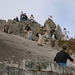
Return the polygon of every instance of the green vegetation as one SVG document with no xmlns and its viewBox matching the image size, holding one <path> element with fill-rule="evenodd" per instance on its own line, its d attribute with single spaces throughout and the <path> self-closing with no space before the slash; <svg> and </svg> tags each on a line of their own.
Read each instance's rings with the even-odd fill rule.
<svg viewBox="0 0 75 75">
<path fill-rule="evenodd" d="M 70 50 L 71 48 L 74 53 L 75 51 L 75 39 L 71 39 L 69 40 L 59 40 L 58 42 L 58 46 L 61 47 L 63 46 L 61 45 L 65 45 L 64 44 L 68 46 Z M 55 41 L 51 41 L 51 46 L 54 47 L 55 45 Z"/>
</svg>

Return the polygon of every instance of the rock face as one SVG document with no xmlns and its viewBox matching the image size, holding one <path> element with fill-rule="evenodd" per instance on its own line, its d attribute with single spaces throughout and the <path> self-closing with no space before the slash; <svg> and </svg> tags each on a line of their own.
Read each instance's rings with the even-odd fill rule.
<svg viewBox="0 0 75 75">
<path fill-rule="evenodd" d="M 8 33 L 12 33 L 16 35 L 18 35 L 24 37 L 25 33 L 24 32 L 25 26 L 27 23 L 30 27 L 33 33 L 32 32 L 32 36 L 33 40 L 37 40 L 37 37 L 35 36 L 36 34 L 36 30 L 39 28 L 40 24 L 38 23 L 33 23 L 29 20 L 23 21 L 18 21 L 18 22 L 14 20 L 8 20 L 9 25 L 9 29 Z M 5 26 L 6 22 L 5 20 L 1 20 L 0 18 L 0 31 L 3 31 L 3 27 Z"/>
<path fill-rule="evenodd" d="M 53 28 L 55 29 L 56 28 L 56 24 L 52 21 L 54 20 L 46 20 L 46 22 L 44 24 L 45 29 L 49 32 L 47 33 L 50 33 L 52 27 Z"/>
<path fill-rule="evenodd" d="M 2 31 L 2 29 L 6 22 L 6 20 L 1 20 L 0 18 L 0 31 Z"/>
<path fill-rule="evenodd" d="M 62 39 L 63 35 L 62 37 L 62 31 L 59 25 L 57 25 L 56 30 L 56 32 L 58 39 Z"/>
<path fill-rule="evenodd" d="M 25 60 L 25 64 L 23 64 L 23 67 L 17 66 L 17 67 L 13 65 L 12 66 L 8 66 L 10 65 L 6 63 L 7 64 L 0 64 L 0 75 L 74 75 L 75 73 L 75 71 L 72 69 L 66 67 L 62 67 L 61 65 L 55 63 L 47 62 L 42 62 L 44 61 L 40 62 L 28 60 Z M 23 68 L 24 67 L 26 68 Z"/>
<path fill-rule="evenodd" d="M 59 25 L 55 26 L 57 25 L 52 21 L 54 20 L 46 20 L 45 24 L 44 25 L 45 29 L 47 30 L 49 35 L 50 35 L 51 28 L 54 28 L 56 31 L 55 32 L 57 36 L 58 39 L 61 39 L 62 37 L 62 31 Z M 50 38 L 52 37 L 50 36 L 49 36 Z"/>
<path fill-rule="evenodd" d="M 48 74 L 52 75 L 56 75 L 60 74 L 61 75 L 65 75 L 69 74 L 73 75 L 75 74 L 74 70 L 72 70 L 68 68 L 64 68 L 59 65 L 55 63 L 53 63 L 53 60 L 55 56 L 58 51 L 49 46 L 45 45 L 42 47 L 37 45 L 37 42 L 28 40 L 23 37 L 20 37 L 24 35 L 24 27 L 26 23 L 29 23 L 29 25 L 32 29 L 34 34 L 35 34 L 36 29 L 41 25 L 37 23 L 35 24 L 36 23 L 31 23 L 29 20 L 22 23 L 23 22 L 17 22 L 10 20 L 8 20 L 8 21 L 10 25 L 10 32 L 14 33 L 14 34 L 7 34 L 0 31 L 0 75 L 44 75 L 42 74 L 48 75 Z M 1 27 L 5 25 L 5 21 L 1 21 L 0 27 L 1 25 Z M 18 66 L 17 63 L 18 64 L 20 64 L 19 68 Z M 47 61 L 45 62 L 40 62 L 42 61 Z M 28 59 L 28 61 L 26 60 L 24 59 Z M 15 33 L 16 35 L 14 35 Z M 33 61 L 30 61 L 31 60 Z M 11 64 L 8 64 L 9 63 Z"/>
<path fill-rule="evenodd" d="M 37 40 L 36 35 L 35 37 L 36 33 L 36 31 L 39 27 L 41 25 L 37 23 L 33 23 L 29 20 L 23 21 L 19 21 L 17 22 L 12 20 L 8 20 L 9 25 L 10 29 L 10 33 L 13 33 L 20 36 L 24 37 L 25 33 L 24 34 L 25 26 L 27 23 L 30 27 L 33 33 L 32 32 L 32 36 L 33 40 Z"/>
<path fill-rule="evenodd" d="M 19 62 L 24 59 L 38 60 L 42 60 L 53 61 L 53 59 L 57 51 L 52 48 L 52 47 L 44 45 L 43 47 L 38 46 L 37 43 L 38 42 L 31 41 L 19 36 L 12 34 L 8 34 L 0 32 L 0 61 L 7 61 L 11 62 L 9 61 Z"/>
<path fill-rule="evenodd" d="M 18 35 L 24 37 L 25 35 L 24 30 L 27 23 L 30 27 L 32 31 L 32 39 L 36 41 L 37 41 L 38 38 L 34 35 L 36 35 L 36 30 L 39 28 L 40 24 L 38 23 L 33 23 L 29 20 L 23 21 L 17 21 L 19 22 L 12 20 L 8 20 L 9 25 L 9 29 L 8 33 L 12 33 L 16 35 Z M 50 32 L 52 27 L 53 28 L 56 29 L 56 34 L 58 35 L 58 39 L 61 39 L 62 37 L 62 33 L 61 29 L 59 25 L 57 27 L 56 24 L 51 20 L 46 20 L 45 24 L 44 25 L 44 30 L 45 28 L 48 32 L 50 38 L 51 38 L 50 34 L 51 36 Z M 0 20 L 0 29 L 2 32 L 2 29 L 4 26 L 6 22 L 5 20 Z"/>
</svg>

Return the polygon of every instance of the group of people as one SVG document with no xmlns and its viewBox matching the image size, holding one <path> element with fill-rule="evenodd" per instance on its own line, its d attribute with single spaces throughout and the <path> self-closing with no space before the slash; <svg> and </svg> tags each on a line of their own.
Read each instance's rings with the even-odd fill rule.
<svg viewBox="0 0 75 75">
<path fill-rule="evenodd" d="M 47 40 L 49 36 L 46 29 L 45 31 L 43 26 L 41 26 L 36 30 L 36 34 L 35 35 L 38 39 L 38 44 L 39 46 L 43 46 L 43 43 Z M 25 29 L 24 31 L 25 35 L 24 37 L 30 40 L 32 40 L 32 31 L 28 24 L 26 24 Z"/>
<path fill-rule="evenodd" d="M 58 39 L 58 35 L 56 33 L 55 27 L 54 29 L 53 27 L 49 33 L 48 32 L 47 30 L 44 30 L 44 26 L 40 26 L 38 30 L 37 31 L 39 39 L 38 40 L 38 44 L 39 46 L 43 46 L 43 43 L 46 43 L 51 35 L 51 39 L 56 38 L 54 39 L 57 40 Z M 36 35 L 37 37 L 37 34 Z M 54 34 L 54 37 L 53 36 Z M 52 38 L 52 37 L 53 37 L 53 38 Z"/>
<path fill-rule="evenodd" d="M 25 12 L 24 14 L 22 10 L 20 16 L 20 21 L 24 21 L 28 19 L 32 22 L 32 23 L 36 23 L 36 20 L 35 22 L 34 17 L 32 13 L 31 16 L 28 18 L 28 17 Z M 16 15 L 16 18 L 14 18 L 15 21 L 19 21 L 19 19 Z"/>
<path fill-rule="evenodd" d="M 70 54 L 68 53 L 69 49 L 71 49 L 71 46 L 69 46 L 68 44 L 67 45 L 64 45 L 62 46 L 62 50 L 56 54 L 56 56 L 54 57 L 54 60 L 57 63 L 63 66 L 67 66 L 67 59 L 68 59 L 75 64 L 75 60 L 70 56 Z M 46 30 L 43 31 L 43 26 L 40 26 L 39 29 L 37 30 L 37 34 L 35 35 L 40 38 L 38 38 L 38 44 L 39 46 L 43 46 L 44 39 L 43 38 L 46 36 L 48 39 L 49 36 Z M 51 33 L 51 37 L 53 35 L 53 33 L 55 33 L 55 30 L 52 28 L 52 31 L 50 32 Z M 55 36 L 56 37 L 56 36 Z M 57 39 L 57 38 L 56 38 Z"/>
<path fill-rule="evenodd" d="M 71 57 L 68 52 L 67 53 L 68 47 L 65 45 L 63 45 L 62 48 L 62 50 L 56 54 L 55 58 L 54 56 L 54 61 L 59 64 L 63 66 L 67 66 L 67 60 L 68 58 L 71 62 L 75 63 L 74 59 L 72 58 Z M 36 35 L 34 36 L 38 37 L 38 41 L 37 45 L 39 46 L 43 46 L 44 41 L 48 39 L 49 37 L 49 35 L 46 29 L 45 31 L 43 26 L 40 26 L 36 31 Z M 32 40 L 32 31 L 28 24 L 26 24 L 24 32 L 25 34 L 25 38 L 30 39 L 28 40 Z M 23 12 L 21 12 L 20 19 L 20 20 L 24 21 L 28 19 L 27 15 L 25 14 L 27 13 L 23 14 Z M 7 21 L 6 24 L 4 27 L 4 32 L 8 33 L 9 25 Z M 52 37 L 54 33 L 55 35 L 54 37 L 57 39 L 57 35 L 55 33 L 55 29 L 53 27 L 50 32 L 50 33 Z M 32 22 L 35 22 L 33 14 L 32 16 L 31 14 L 30 19 Z M 17 21 L 19 21 L 17 16 L 15 19 Z M 48 17 L 48 19 L 49 19 L 49 18 Z M 45 40 L 45 38 L 46 38 L 46 39 Z"/>
<path fill-rule="evenodd" d="M 45 31 L 43 26 L 40 26 L 37 30 L 36 36 L 38 37 L 38 44 L 36 45 L 43 46 L 43 42 L 44 44 L 48 39 L 49 35 L 46 29 Z"/>
</svg>

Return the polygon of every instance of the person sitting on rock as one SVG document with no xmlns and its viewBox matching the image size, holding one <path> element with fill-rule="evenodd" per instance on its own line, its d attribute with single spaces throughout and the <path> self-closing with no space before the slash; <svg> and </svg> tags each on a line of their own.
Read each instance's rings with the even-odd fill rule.
<svg viewBox="0 0 75 75">
<path fill-rule="evenodd" d="M 21 11 L 20 18 L 21 21 L 25 20 L 23 18 L 23 15 L 24 17 L 23 11 Z"/>
<path fill-rule="evenodd" d="M 31 14 L 30 19 L 32 23 L 36 23 L 36 20 L 35 22 L 33 14 Z"/>
<path fill-rule="evenodd" d="M 23 19 L 24 21 L 28 19 L 27 15 L 26 14 L 25 12 L 23 15 Z"/>
<path fill-rule="evenodd" d="M 48 15 L 47 19 L 45 20 L 51 20 L 52 22 L 52 18 L 53 16 Z"/>
<path fill-rule="evenodd" d="M 14 18 L 15 21 L 19 21 L 18 17 L 16 15 L 16 18 Z"/>
<path fill-rule="evenodd" d="M 67 60 L 68 58 L 71 62 L 75 63 L 74 59 L 71 58 L 67 51 L 68 51 L 69 47 L 68 49 L 68 46 L 64 45 L 62 46 L 62 50 L 56 54 L 55 59 L 54 57 L 54 62 L 55 60 L 57 64 L 58 63 L 62 65 L 63 66 L 67 66 Z"/>
</svg>

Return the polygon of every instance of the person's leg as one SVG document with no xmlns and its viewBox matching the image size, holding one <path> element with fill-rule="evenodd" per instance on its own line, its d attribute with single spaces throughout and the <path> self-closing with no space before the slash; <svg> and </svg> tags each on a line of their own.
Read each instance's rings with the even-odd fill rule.
<svg viewBox="0 0 75 75">
<path fill-rule="evenodd" d="M 29 39 L 32 40 L 32 33 L 29 34 Z"/>
<path fill-rule="evenodd" d="M 25 33 L 25 38 L 28 38 L 28 32 Z"/>
<path fill-rule="evenodd" d="M 31 40 L 30 39 L 30 32 L 28 31 L 27 35 L 27 39 Z"/>
<path fill-rule="evenodd" d="M 43 35 L 41 35 L 41 43 L 43 46 L 44 40 Z"/>
<path fill-rule="evenodd" d="M 41 41 L 41 38 L 40 40 L 41 34 L 39 34 L 38 43 L 39 45 Z"/>
<path fill-rule="evenodd" d="M 39 34 L 38 44 L 39 46 L 43 46 L 42 43 L 43 43 L 43 39 L 41 34 Z"/>
</svg>

